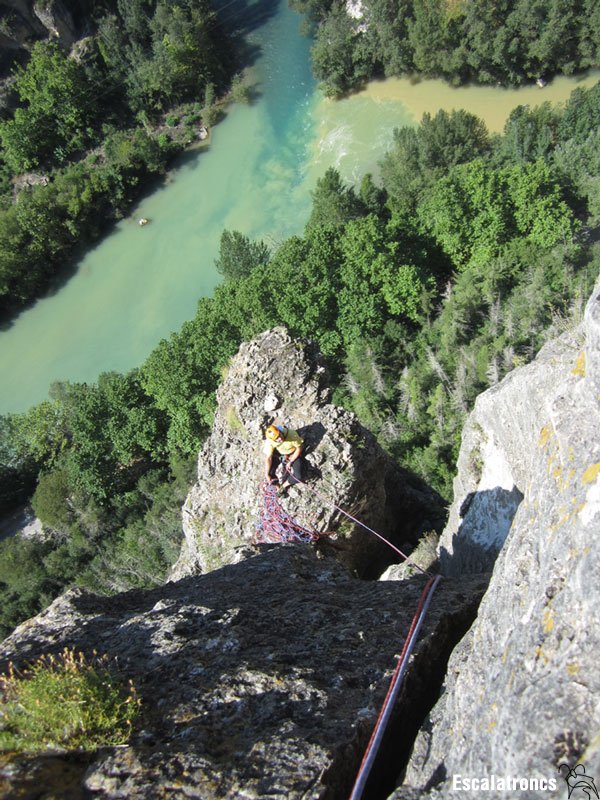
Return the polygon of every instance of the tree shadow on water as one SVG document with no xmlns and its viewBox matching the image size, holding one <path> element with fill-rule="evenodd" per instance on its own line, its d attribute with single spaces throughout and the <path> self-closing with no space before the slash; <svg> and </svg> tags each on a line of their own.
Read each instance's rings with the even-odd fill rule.
<svg viewBox="0 0 600 800">
<path fill-rule="evenodd" d="M 279 10 L 279 2 L 275 0 L 258 0 L 258 2 L 248 2 L 248 0 L 234 0 L 233 4 L 224 2 L 220 4 L 221 12 L 219 6 L 215 7 L 223 26 L 228 29 L 235 43 L 236 58 L 240 69 L 251 67 L 259 60 L 263 53 L 263 48 L 257 38 L 251 35 L 261 28 L 271 19 L 276 16 Z"/>
<path fill-rule="evenodd" d="M 235 30 L 238 35 L 245 36 L 260 28 L 278 13 L 279 7 L 279 0 L 258 0 L 254 3 L 250 0 L 220 0 L 212 4 L 221 22 L 229 30 Z"/>
</svg>

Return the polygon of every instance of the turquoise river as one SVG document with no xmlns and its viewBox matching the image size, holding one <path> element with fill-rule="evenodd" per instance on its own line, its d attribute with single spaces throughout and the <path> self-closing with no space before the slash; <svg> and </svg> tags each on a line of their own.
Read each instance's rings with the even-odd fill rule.
<svg viewBox="0 0 600 800">
<path fill-rule="evenodd" d="M 259 20 L 249 37 L 261 50 L 249 75 L 259 94 L 252 106 L 234 106 L 212 132 L 209 146 L 185 154 L 174 166 L 164 184 L 143 199 L 111 232 L 82 258 L 72 278 L 55 294 L 39 301 L 0 333 L 0 413 L 23 410 L 46 397 L 50 384 L 55 380 L 94 381 L 103 370 L 124 371 L 141 363 L 157 343 L 194 315 L 198 298 L 212 293 L 219 280 L 214 264 L 223 228 L 236 229 L 251 237 L 264 239 L 274 247 L 289 235 L 301 232 L 309 214 L 311 189 L 328 166 L 336 166 L 347 181 L 357 181 L 368 171 L 376 173 L 378 161 L 390 145 L 394 127 L 417 123 L 424 112 L 462 107 L 482 117 L 492 131 L 500 131 L 511 109 L 520 104 L 563 101 L 577 85 L 591 86 L 599 77 L 598 73 L 581 79 L 558 79 L 543 90 L 533 87 L 516 90 L 474 87 L 451 89 L 440 81 L 388 80 L 371 84 L 365 91 L 337 103 L 322 98 L 309 71 L 310 42 L 300 34 L 300 17 L 287 9 L 287 0 L 271 6 L 224 0 L 223 15 L 231 19 L 254 10 Z M 151 220 L 144 228 L 136 223 L 141 216 Z"/>
</svg>

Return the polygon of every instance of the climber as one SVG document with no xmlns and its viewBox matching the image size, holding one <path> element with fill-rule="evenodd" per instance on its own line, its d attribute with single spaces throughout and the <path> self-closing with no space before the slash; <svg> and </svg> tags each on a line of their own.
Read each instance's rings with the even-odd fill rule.
<svg viewBox="0 0 600 800">
<path fill-rule="evenodd" d="M 284 494 L 289 487 L 303 480 L 303 461 L 302 456 L 304 443 L 297 431 L 282 425 L 272 425 L 267 428 L 264 446 L 265 460 L 265 480 L 269 482 L 276 482 L 275 472 L 280 462 L 282 462 L 286 471 L 278 490 L 279 495 Z"/>
</svg>

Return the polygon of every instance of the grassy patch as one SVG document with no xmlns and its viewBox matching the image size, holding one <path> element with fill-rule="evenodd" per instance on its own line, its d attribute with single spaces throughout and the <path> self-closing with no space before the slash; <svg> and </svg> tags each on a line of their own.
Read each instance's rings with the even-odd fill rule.
<svg viewBox="0 0 600 800">
<path fill-rule="evenodd" d="M 36 751 L 50 749 L 93 750 L 100 746 L 125 744 L 130 736 L 133 721 L 139 711 L 139 701 L 133 684 L 124 685 L 109 670 L 107 657 L 96 657 L 88 662 L 83 653 L 66 649 L 58 656 L 43 656 L 21 672 L 9 665 L 8 673 L 0 677 L 0 751 Z"/>
<path fill-rule="evenodd" d="M 229 428 L 232 433 L 236 433 L 240 434 L 245 433 L 245 428 L 234 406 L 232 405 L 227 407 L 225 414 L 225 419 Z"/>
</svg>

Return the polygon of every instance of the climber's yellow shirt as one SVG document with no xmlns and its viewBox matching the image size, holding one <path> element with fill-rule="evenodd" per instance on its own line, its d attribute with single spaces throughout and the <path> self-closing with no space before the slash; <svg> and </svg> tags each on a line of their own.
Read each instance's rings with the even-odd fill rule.
<svg viewBox="0 0 600 800">
<path fill-rule="evenodd" d="M 279 443 L 266 439 L 264 443 L 264 453 L 268 456 L 272 455 L 274 450 L 276 450 L 282 455 L 290 455 L 294 453 L 296 449 L 303 445 L 303 440 L 299 435 L 297 431 L 292 429 L 288 429 L 283 441 Z"/>
</svg>

